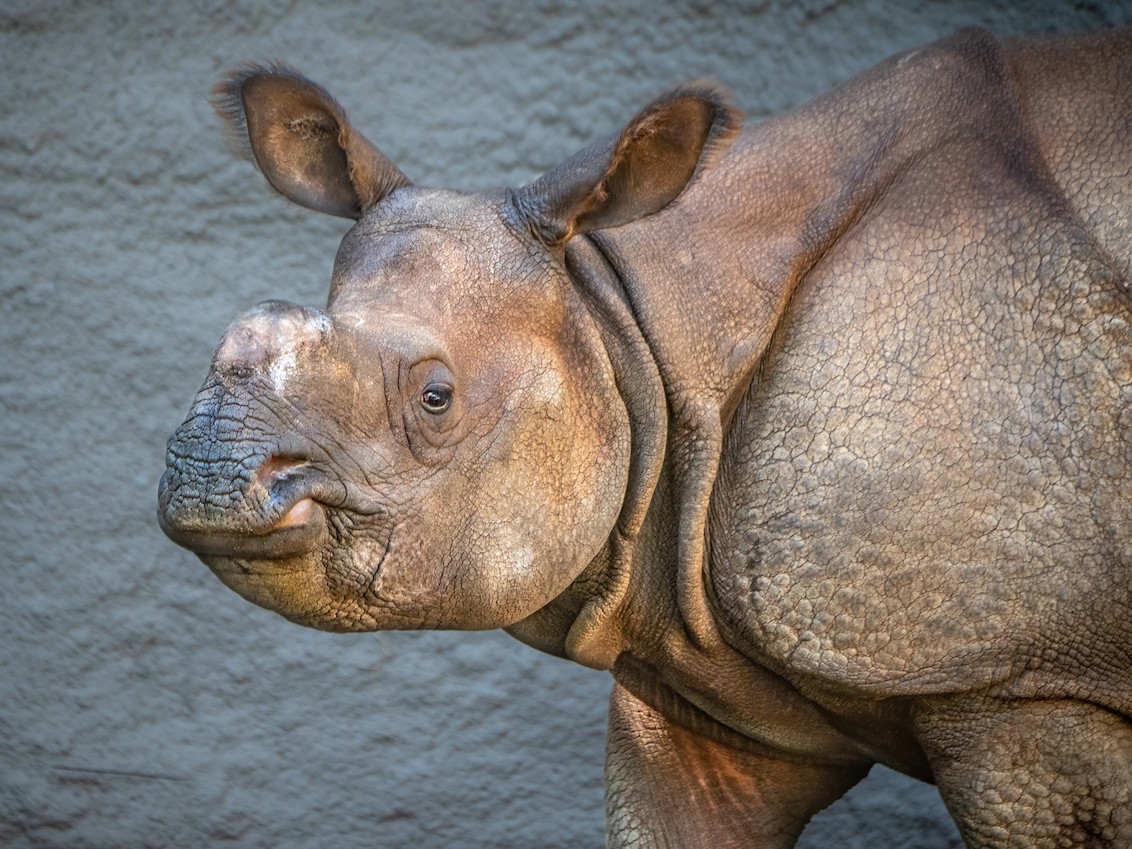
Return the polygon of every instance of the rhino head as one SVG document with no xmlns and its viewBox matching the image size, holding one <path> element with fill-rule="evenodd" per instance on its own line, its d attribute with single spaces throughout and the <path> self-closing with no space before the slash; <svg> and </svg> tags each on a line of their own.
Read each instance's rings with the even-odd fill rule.
<svg viewBox="0 0 1132 849">
<path fill-rule="evenodd" d="M 681 193 L 713 146 L 733 130 L 736 116 L 710 88 L 678 90 L 647 106 L 618 136 L 592 146 L 522 189 L 469 194 L 416 187 L 350 124 L 341 108 L 323 89 L 284 67 L 246 67 L 218 86 L 218 108 L 274 189 L 304 207 L 357 220 L 339 248 L 325 310 L 275 300 L 257 306 L 231 324 L 214 353 L 211 370 L 185 421 L 170 439 L 157 510 L 161 526 L 174 541 L 197 553 L 225 584 L 250 600 L 303 624 L 331 630 L 394 628 L 489 628 L 510 626 L 548 605 L 598 560 L 623 512 L 635 448 L 625 384 L 633 380 L 609 349 L 601 322 L 568 270 L 565 245 L 577 235 L 630 222 L 662 209 Z"/>
</svg>

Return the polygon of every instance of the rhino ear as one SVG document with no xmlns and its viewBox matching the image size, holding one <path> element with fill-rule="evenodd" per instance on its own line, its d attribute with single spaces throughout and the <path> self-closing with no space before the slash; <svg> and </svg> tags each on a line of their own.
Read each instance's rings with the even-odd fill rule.
<svg viewBox="0 0 1132 849">
<path fill-rule="evenodd" d="M 255 162 L 271 186 L 292 201 L 313 210 L 355 219 L 396 188 L 409 185 L 409 180 L 380 151 L 350 125 L 342 108 L 325 90 L 284 65 L 247 65 L 230 74 L 214 88 L 213 105 L 236 139 Z"/>
<path fill-rule="evenodd" d="M 679 195 L 714 153 L 724 148 L 742 124 L 742 114 L 730 104 L 722 91 L 714 86 L 699 85 L 677 89 L 655 100 L 638 113 L 618 136 L 588 147 L 527 186 L 514 192 L 514 204 L 531 226 L 548 244 L 562 244 L 577 233 L 621 225 L 661 210 Z"/>
</svg>

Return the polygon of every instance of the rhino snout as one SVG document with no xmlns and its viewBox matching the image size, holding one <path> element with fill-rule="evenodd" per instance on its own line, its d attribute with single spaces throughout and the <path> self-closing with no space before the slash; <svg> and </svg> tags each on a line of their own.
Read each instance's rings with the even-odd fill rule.
<svg viewBox="0 0 1132 849">
<path fill-rule="evenodd" d="M 211 374 L 184 422 L 168 442 L 167 467 L 159 485 L 158 516 L 161 527 L 172 540 L 196 553 L 247 558 L 276 558 L 303 553 L 319 546 L 326 531 L 324 507 L 333 486 L 302 452 L 281 451 L 281 442 L 302 442 L 301 436 L 288 432 L 294 423 L 271 413 L 276 405 L 288 406 L 291 393 L 311 382 L 311 365 L 324 358 L 334 323 L 323 311 L 283 301 L 264 301 L 239 318 L 227 329 L 214 355 Z"/>
</svg>

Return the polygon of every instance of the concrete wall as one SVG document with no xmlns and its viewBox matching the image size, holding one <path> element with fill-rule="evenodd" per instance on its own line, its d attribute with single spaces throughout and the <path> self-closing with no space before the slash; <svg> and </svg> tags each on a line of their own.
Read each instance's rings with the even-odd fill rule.
<svg viewBox="0 0 1132 849">
<path fill-rule="evenodd" d="M 703 76 L 726 81 L 752 120 L 797 104 L 894 52 L 977 22 L 1000 32 L 1085 29 L 1129 20 L 1127 4 L 997 0 L 951 2 L 658 0 L 494 2 L 192 0 L 174 3 L 9 0 L 0 9 L 0 410 L 0 844 L 9 847 L 597 847 L 601 845 L 601 774 L 607 677 L 536 653 L 500 634 L 400 634 L 337 636 L 303 630 L 248 604 L 222 587 L 195 558 L 165 542 L 154 522 L 154 500 L 166 438 L 181 419 L 223 327 L 244 308 L 269 296 L 322 304 L 331 260 L 345 223 L 298 210 L 271 196 L 251 167 L 232 156 L 205 100 L 220 72 L 243 59 L 282 58 L 331 87 L 363 129 L 418 182 L 471 188 L 524 181 L 617 126 L 648 98 L 671 83 Z M 881 770 L 814 822 L 805 846 L 956 847 L 957 837 L 931 788 Z"/>
</svg>

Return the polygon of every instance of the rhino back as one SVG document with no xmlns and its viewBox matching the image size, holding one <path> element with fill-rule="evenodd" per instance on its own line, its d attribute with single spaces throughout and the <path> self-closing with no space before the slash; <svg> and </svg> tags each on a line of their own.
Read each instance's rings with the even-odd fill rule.
<svg viewBox="0 0 1132 849">
<path fill-rule="evenodd" d="M 1132 624 L 1126 615 L 1132 596 L 1132 411 L 1132 319 L 1122 269 L 1096 237 L 1097 220 L 1116 218 L 1105 233 L 1128 227 L 1127 206 L 1082 216 L 1088 186 L 1069 204 L 1027 131 L 1004 145 L 956 132 L 919 157 L 824 255 L 798 286 L 755 380 L 731 422 L 713 498 L 711 580 L 725 625 L 746 650 L 805 689 L 831 687 L 875 696 L 995 688 L 1010 695 L 1071 695 L 1132 713 Z M 1108 170 L 1110 206 L 1129 191 L 1128 177 Z"/>
<path fill-rule="evenodd" d="M 1014 71 L 1021 108 L 1042 156 L 1067 201 L 1100 247 L 1119 267 L 1125 276 L 1132 274 L 1132 135 L 1132 53 L 1128 29 L 1083 34 L 1070 38 L 1019 39 L 1011 43 L 1010 62 Z"/>
</svg>

